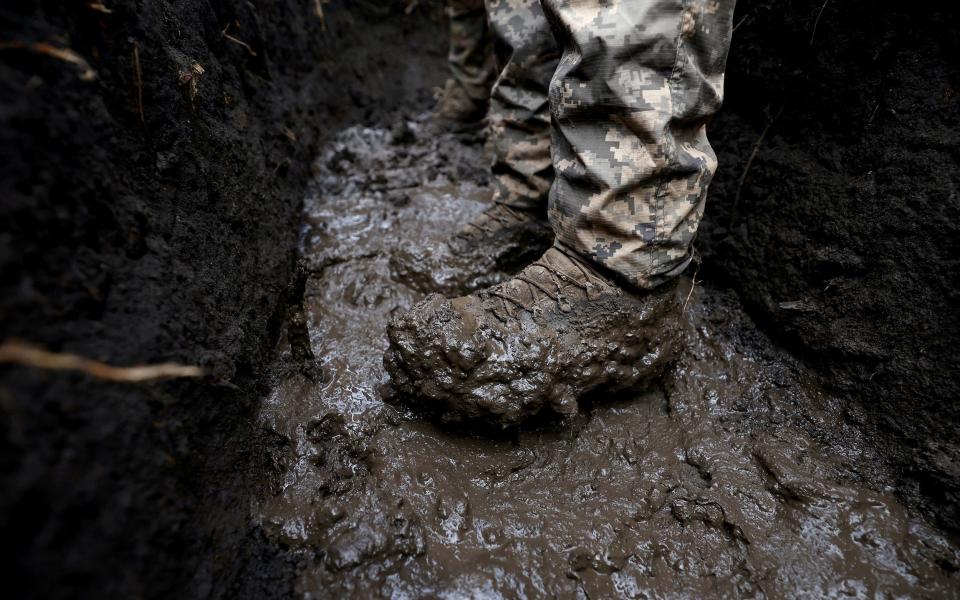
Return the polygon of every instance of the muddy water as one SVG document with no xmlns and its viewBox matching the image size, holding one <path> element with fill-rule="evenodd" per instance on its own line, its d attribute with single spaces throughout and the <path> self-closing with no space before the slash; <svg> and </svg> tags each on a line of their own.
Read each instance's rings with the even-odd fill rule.
<svg viewBox="0 0 960 600">
<path fill-rule="evenodd" d="M 386 320 L 392 311 L 409 306 L 418 296 L 388 274 L 388 253 L 399 241 L 446 232 L 484 207 L 484 160 L 479 142 L 423 133 L 414 123 L 389 129 L 351 127 L 331 142 L 317 162 L 315 194 L 307 200 L 301 250 L 311 272 L 305 297 L 312 342 L 322 373 L 311 377 L 287 368 L 262 408 L 261 425 L 275 434 L 279 482 L 256 509 L 263 526 L 299 556 L 298 592 L 302 597 L 481 598 L 552 597 L 566 598 L 859 597 L 957 597 L 960 553 L 946 538 L 906 510 L 887 490 L 884 470 L 844 418 L 843 405 L 811 384 L 803 370 L 758 332 L 728 292 L 698 286 L 687 304 L 684 354 L 659 387 L 637 397 L 598 399 L 573 421 L 493 439 L 448 431 L 381 403 Z"/>
</svg>

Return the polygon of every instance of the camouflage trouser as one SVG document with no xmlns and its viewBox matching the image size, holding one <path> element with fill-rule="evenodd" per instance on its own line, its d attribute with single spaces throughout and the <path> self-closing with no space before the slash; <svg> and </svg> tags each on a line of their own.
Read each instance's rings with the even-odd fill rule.
<svg viewBox="0 0 960 600">
<path fill-rule="evenodd" d="M 541 201 L 553 173 L 555 177 L 549 192 L 549 215 L 559 243 L 604 266 L 638 287 L 652 287 L 677 275 L 691 260 L 691 247 L 703 212 L 707 188 L 718 164 L 704 132 L 707 121 L 721 106 L 724 72 L 735 0 L 487 0 L 496 47 L 509 48 L 509 59 L 494 89 L 491 104 L 495 153 L 496 197 L 499 202 L 527 207 Z M 547 167 L 544 134 L 547 104 L 552 115 L 552 171 Z M 553 44 L 558 44 L 563 53 L 555 69 L 556 52 Z"/>
<path fill-rule="evenodd" d="M 450 42 L 448 61 L 454 79 L 470 99 L 484 106 L 490 95 L 492 84 L 496 77 L 497 71 L 493 57 L 492 42 L 483 0 L 449 0 L 448 7 L 450 26 Z"/>
<path fill-rule="evenodd" d="M 538 0 L 487 0 L 487 7 L 497 60 L 501 71 L 492 91 L 489 115 L 490 135 L 494 151 L 493 172 L 496 201 L 519 208 L 546 210 L 547 198 L 552 181 L 549 85 L 559 63 L 560 50 Z"/>
</svg>

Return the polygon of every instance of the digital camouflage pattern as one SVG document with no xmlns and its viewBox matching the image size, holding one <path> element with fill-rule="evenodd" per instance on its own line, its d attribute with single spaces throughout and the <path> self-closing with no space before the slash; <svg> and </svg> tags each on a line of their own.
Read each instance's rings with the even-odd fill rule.
<svg viewBox="0 0 960 600">
<path fill-rule="evenodd" d="M 554 128 L 553 159 L 556 175 L 550 198 L 550 217 L 559 241 L 617 273 L 636 286 L 650 288 L 680 273 L 691 260 L 692 245 L 703 213 L 707 190 L 718 163 L 706 136 L 706 123 L 722 104 L 724 70 L 732 29 L 734 0 L 542 0 L 564 52 L 549 89 Z"/>
<path fill-rule="evenodd" d="M 724 70 L 731 34 L 734 0 L 487 0 L 498 57 L 508 59 L 493 92 L 491 110 L 496 157 L 494 165 L 498 201 L 527 207 L 540 200 L 556 174 L 550 193 L 549 214 L 559 242 L 615 272 L 637 287 L 651 288 L 680 273 L 691 260 L 691 248 L 704 208 L 706 192 L 718 164 L 705 134 L 706 121 L 721 107 Z M 547 163 L 550 147 L 546 135 L 547 105 L 552 113 L 552 170 Z M 564 50 L 557 64 L 557 43 Z"/>
<path fill-rule="evenodd" d="M 489 116 L 491 138 L 494 154 L 492 169 L 494 177 L 494 200 L 515 208 L 545 212 L 549 190 L 553 179 L 551 152 L 549 85 L 560 58 L 560 50 L 538 0 L 487 0 L 487 8 L 497 61 L 501 71 L 492 92 Z"/>
<path fill-rule="evenodd" d="M 449 0 L 448 7 L 450 30 L 450 40 L 448 60 L 452 78 L 448 80 L 441 94 L 439 110 L 441 116 L 457 120 L 473 120 L 483 118 L 487 110 L 492 85 L 498 74 L 493 54 L 492 40 L 483 0 Z"/>
</svg>

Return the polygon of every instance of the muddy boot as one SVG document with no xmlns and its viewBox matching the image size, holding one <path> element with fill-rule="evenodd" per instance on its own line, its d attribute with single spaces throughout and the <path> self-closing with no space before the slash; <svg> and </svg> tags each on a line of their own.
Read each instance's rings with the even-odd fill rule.
<svg viewBox="0 0 960 600">
<path fill-rule="evenodd" d="M 578 411 L 578 399 L 588 392 L 638 390 L 658 379 L 680 348 L 680 318 L 682 305 L 675 281 L 648 292 L 630 293 L 586 262 L 554 246 L 510 281 L 471 295 L 450 300 L 434 295 L 392 319 L 388 327 L 390 345 L 383 361 L 393 380 L 392 393 L 440 415 L 442 420 L 480 422 L 506 427 L 542 413 L 572 415 Z"/>
<path fill-rule="evenodd" d="M 394 279 L 424 293 L 436 292 L 446 296 L 454 296 L 470 292 L 502 281 L 542 254 L 553 243 L 553 235 L 545 216 L 531 211 L 515 209 L 501 204 L 494 204 L 451 236 L 422 243 L 409 243 L 396 250 L 389 261 Z"/>
<path fill-rule="evenodd" d="M 481 128 L 488 109 L 488 102 L 471 98 L 463 88 L 453 79 L 448 79 L 443 88 L 438 88 L 435 93 L 437 104 L 434 114 L 434 123 L 440 129 L 446 129 L 457 132 Z"/>
</svg>

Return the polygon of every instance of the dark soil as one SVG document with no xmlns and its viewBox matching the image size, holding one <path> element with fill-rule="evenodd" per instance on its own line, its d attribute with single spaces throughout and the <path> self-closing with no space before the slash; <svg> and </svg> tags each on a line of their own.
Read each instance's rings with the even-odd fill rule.
<svg viewBox="0 0 960 600">
<path fill-rule="evenodd" d="M 960 38 L 956 34 L 960 3 L 948 2 L 919 6 L 910 3 L 857 0 L 844 2 L 740 0 L 727 80 L 728 102 L 710 132 L 722 166 L 713 187 L 702 237 L 708 277 L 723 280 L 738 290 L 753 316 L 805 361 L 817 368 L 825 385 L 849 398 L 844 417 L 860 427 L 896 472 L 898 492 L 955 534 L 960 532 L 960 404 L 957 393 L 960 370 L 960 164 Z M 769 127 L 746 173 L 752 149 Z"/>
<path fill-rule="evenodd" d="M 406 68 L 402 53 L 385 51 L 385 44 L 420 54 L 443 52 L 431 8 L 405 17 L 401 6 L 370 1 L 326 4 L 325 31 L 310 2 L 158 1 L 107 0 L 107 13 L 82 3 L 10 1 L 0 9 L 0 340 L 12 337 L 118 364 L 174 361 L 205 366 L 213 375 L 203 382 L 128 386 L 7 366 L 0 367 L 0 522 L 6 558 L 1 567 L 15 597 L 219 597 L 288 595 L 290 561 L 249 522 L 250 491 L 262 478 L 259 433 L 252 422 L 262 374 L 284 315 L 283 297 L 293 271 L 299 211 L 307 174 L 320 136 L 345 119 L 375 117 L 384 102 L 426 101 L 420 74 Z M 72 49 L 97 73 L 92 81 L 74 64 L 32 50 L 10 46 L 42 42 Z"/>
</svg>

